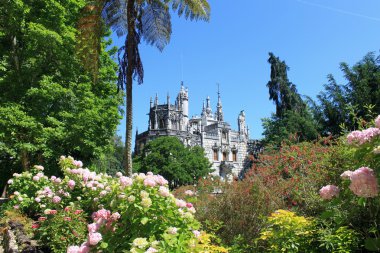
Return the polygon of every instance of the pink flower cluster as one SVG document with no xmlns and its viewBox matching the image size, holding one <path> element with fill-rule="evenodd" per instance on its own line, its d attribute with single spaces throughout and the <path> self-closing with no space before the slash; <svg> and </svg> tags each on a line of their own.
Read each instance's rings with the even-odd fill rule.
<svg viewBox="0 0 380 253">
<path fill-rule="evenodd" d="M 339 188 L 336 186 L 332 185 L 329 185 L 322 187 L 319 192 L 322 199 L 329 200 L 338 195 L 339 193 Z"/>
<path fill-rule="evenodd" d="M 144 181 L 143 182 L 145 186 L 154 187 L 157 185 L 164 186 L 168 184 L 168 181 L 160 175 L 155 175 L 151 172 L 148 172 L 146 175 L 146 177 L 144 174 L 140 174 L 139 177 L 144 177 Z"/>
<path fill-rule="evenodd" d="M 80 246 L 69 246 L 67 250 L 67 253 L 86 253 L 90 252 L 90 247 L 87 242 L 85 243 Z"/>
<path fill-rule="evenodd" d="M 378 184 L 377 179 L 372 169 L 371 169 L 367 167 L 362 167 L 352 172 L 350 176 L 351 183 L 349 187 L 354 194 L 360 197 L 374 197 L 378 196 Z"/>
<path fill-rule="evenodd" d="M 94 223 L 88 224 L 87 229 L 88 227 L 88 233 L 89 231 L 87 242 L 86 242 L 79 247 L 80 246 L 71 246 L 67 249 L 67 253 L 85 253 L 89 252 L 91 248 L 89 247 L 97 245 L 102 239 L 102 236 L 99 230 L 104 224 L 107 230 L 112 230 L 113 224 L 115 222 L 119 219 L 120 219 L 120 215 L 118 212 L 112 213 L 108 210 L 104 209 L 101 209 L 96 212 L 93 213 L 92 216 Z"/>
<path fill-rule="evenodd" d="M 372 140 L 374 137 L 380 135 L 380 129 L 371 127 L 371 128 L 366 129 L 361 131 L 354 131 L 347 135 L 347 142 L 350 144 L 357 144 L 361 145 Z"/>
<path fill-rule="evenodd" d="M 380 128 L 380 116 L 379 114 L 375 120 L 375 126 L 378 128 Z"/>
</svg>

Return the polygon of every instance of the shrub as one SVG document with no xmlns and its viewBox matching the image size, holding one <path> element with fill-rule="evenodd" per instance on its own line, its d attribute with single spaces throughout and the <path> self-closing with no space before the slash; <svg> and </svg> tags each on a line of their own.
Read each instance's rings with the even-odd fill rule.
<svg viewBox="0 0 380 253">
<path fill-rule="evenodd" d="M 312 221 L 302 216 L 298 216 L 294 213 L 289 211 L 283 210 L 277 210 L 276 212 L 272 213 L 268 220 L 268 227 L 261 232 L 260 241 L 265 242 L 264 245 L 265 251 L 272 252 L 313 252 L 312 244 L 314 243 L 313 233 L 314 225 Z"/>
<path fill-rule="evenodd" d="M 261 181 L 264 186 L 270 190 L 272 195 L 282 199 L 286 204 L 286 209 L 297 208 L 297 212 L 310 216 L 319 213 L 323 208 L 323 204 L 317 193 L 320 188 L 327 182 L 334 184 L 336 181 L 336 169 L 332 169 L 330 159 L 333 149 L 328 138 L 318 143 L 308 143 L 306 142 L 297 144 L 289 145 L 284 144 L 280 150 L 269 148 L 254 162 L 251 170 L 247 172 L 245 178 L 255 178 Z"/>
<path fill-rule="evenodd" d="M 214 181 L 219 193 L 220 194 L 213 194 L 208 191 L 202 191 L 202 187 L 200 187 L 195 204 L 197 210 L 196 217 L 205 225 L 206 229 L 213 231 L 222 238 L 224 243 L 231 245 L 236 241 L 235 237 L 239 237 L 240 244 L 252 245 L 253 239 L 258 236 L 263 225 L 266 216 L 283 205 L 282 201 L 274 196 L 269 189 L 263 186 L 260 180 L 254 178 L 241 181 L 237 181 L 230 183 L 222 183 Z M 208 189 L 209 185 L 203 189 Z"/>
<path fill-rule="evenodd" d="M 14 196 L 24 196 L 20 198 L 15 197 L 9 202 L 8 207 L 18 206 L 20 211 L 34 213 L 40 217 L 40 225 L 37 229 L 38 238 L 50 245 L 55 252 L 65 252 L 65 247 L 70 252 L 85 252 L 91 251 L 114 252 L 126 251 L 137 252 L 184 252 L 201 252 L 205 249 L 214 248 L 209 242 L 207 235 L 200 231 L 200 224 L 194 217 L 195 209 L 192 204 L 180 199 L 176 199 L 170 192 L 168 188 L 168 182 L 161 176 L 150 173 L 144 174 L 135 174 L 131 177 L 125 177 L 119 172 L 115 178 L 103 173 L 98 174 L 82 167 L 82 163 L 70 157 L 61 157 L 60 162 L 64 177 L 60 178 L 53 176 L 49 179 L 39 170 L 34 170 L 17 175 L 9 182 Z M 38 174 L 43 180 L 32 180 Z M 73 210 L 84 210 L 78 214 Z"/>
</svg>

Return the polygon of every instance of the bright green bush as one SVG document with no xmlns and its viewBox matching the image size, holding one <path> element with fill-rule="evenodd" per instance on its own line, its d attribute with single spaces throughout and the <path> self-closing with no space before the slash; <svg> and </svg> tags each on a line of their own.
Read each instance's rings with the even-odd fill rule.
<svg viewBox="0 0 380 253">
<path fill-rule="evenodd" d="M 298 216 L 292 212 L 284 210 L 278 210 L 272 214 L 268 219 L 268 227 L 262 231 L 259 241 L 264 242 L 264 251 L 269 252 L 313 252 L 313 244 L 315 243 L 315 239 L 313 236 L 315 227 L 313 221 L 302 216 Z"/>
</svg>

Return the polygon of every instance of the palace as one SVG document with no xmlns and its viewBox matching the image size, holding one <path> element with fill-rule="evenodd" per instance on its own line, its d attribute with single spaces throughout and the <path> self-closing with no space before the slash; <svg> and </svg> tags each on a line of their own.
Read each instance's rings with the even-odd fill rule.
<svg viewBox="0 0 380 253">
<path fill-rule="evenodd" d="M 236 176 L 240 175 L 246 161 L 248 153 L 252 151 L 255 141 L 249 140 L 249 132 L 246 123 L 244 110 L 240 112 L 237 118 L 238 126 L 238 130 L 232 130 L 230 124 L 224 121 L 220 93 L 218 90 L 218 99 L 215 113 L 212 112 L 209 96 L 204 103 L 201 116 L 194 116 L 189 119 L 189 90 L 182 85 L 173 105 L 168 94 L 166 104 L 159 104 L 157 94 L 154 101 L 150 98 L 150 105 L 148 130 L 140 134 L 136 133 L 135 154 L 139 154 L 147 142 L 161 136 L 175 136 L 181 140 L 184 145 L 191 146 L 199 145 L 204 148 L 206 156 L 212 164 L 213 174 L 218 175 L 224 178 L 229 174 Z"/>
</svg>

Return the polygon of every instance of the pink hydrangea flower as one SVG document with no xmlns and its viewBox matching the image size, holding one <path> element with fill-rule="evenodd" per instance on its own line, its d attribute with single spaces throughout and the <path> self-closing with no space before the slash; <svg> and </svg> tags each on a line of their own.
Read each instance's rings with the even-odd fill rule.
<svg viewBox="0 0 380 253">
<path fill-rule="evenodd" d="M 100 227 L 100 224 L 94 223 L 92 223 L 87 225 L 89 234 L 90 233 L 94 233 L 97 232 Z"/>
<path fill-rule="evenodd" d="M 67 253 L 80 253 L 80 247 L 78 246 L 69 246 L 67 250 Z"/>
<path fill-rule="evenodd" d="M 120 178 L 120 185 L 124 187 L 132 185 L 133 181 L 132 179 L 128 177 L 123 176 L 121 177 Z"/>
<path fill-rule="evenodd" d="M 79 253 L 86 253 L 90 252 L 91 249 L 89 245 L 85 244 L 85 245 L 80 246 L 79 251 Z"/>
<path fill-rule="evenodd" d="M 162 186 L 167 185 L 168 183 L 168 182 L 165 178 L 160 175 L 156 175 L 155 178 L 156 183 Z"/>
<path fill-rule="evenodd" d="M 192 203 L 186 203 L 186 207 L 188 208 L 192 208 L 193 207 Z"/>
<path fill-rule="evenodd" d="M 13 185 L 13 180 L 11 179 L 10 179 L 6 182 L 11 185 L 12 183 Z"/>
<path fill-rule="evenodd" d="M 167 197 L 171 194 L 170 193 L 168 188 L 164 186 L 160 186 L 159 189 L 159 194 L 163 197 Z"/>
<path fill-rule="evenodd" d="M 378 184 L 377 179 L 372 169 L 371 169 L 367 167 L 362 167 L 354 171 L 350 177 L 351 181 L 351 183 L 349 187 L 354 194 L 360 197 L 376 197 L 378 194 Z"/>
<path fill-rule="evenodd" d="M 73 163 L 73 165 L 79 168 L 81 168 L 83 165 L 84 164 L 80 161 L 74 160 Z"/>
<path fill-rule="evenodd" d="M 186 207 L 186 202 L 185 201 L 180 199 L 176 199 L 176 203 L 177 207 L 181 208 Z"/>
<path fill-rule="evenodd" d="M 75 186 L 75 181 L 73 180 L 69 180 L 67 184 L 70 189 L 73 190 Z"/>
<path fill-rule="evenodd" d="M 380 115 L 378 115 L 375 120 L 375 126 L 378 128 L 380 128 Z"/>
<path fill-rule="evenodd" d="M 35 165 L 34 168 L 38 170 L 43 171 L 44 169 L 44 167 L 40 165 Z"/>
<path fill-rule="evenodd" d="M 41 202 L 41 199 L 38 197 L 36 197 L 35 200 L 37 203 Z"/>
<path fill-rule="evenodd" d="M 194 230 L 192 231 L 195 237 L 198 238 L 199 238 L 200 234 L 201 235 L 200 231 L 196 230 Z"/>
<path fill-rule="evenodd" d="M 36 174 L 36 176 L 33 176 L 32 180 L 33 178 L 33 181 L 39 181 L 40 177 L 39 178 Z"/>
<path fill-rule="evenodd" d="M 148 248 L 145 252 L 146 253 L 154 253 L 158 252 L 158 250 L 152 247 Z"/>
<path fill-rule="evenodd" d="M 103 209 L 101 209 L 96 212 L 95 211 L 92 215 L 92 219 L 93 217 L 94 221 L 98 221 L 100 219 L 108 220 L 109 219 L 111 214 L 109 210 Z"/>
<path fill-rule="evenodd" d="M 195 193 L 191 190 L 187 190 L 183 193 L 188 196 L 193 196 L 194 194 Z"/>
<path fill-rule="evenodd" d="M 88 243 L 91 245 L 95 245 L 99 243 L 98 242 L 102 240 L 102 235 L 100 233 L 96 232 L 94 233 L 89 233 L 88 239 Z"/>
<path fill-rule="evenodd" d="M 124 175 L 120 172 L 117 172 L 116 175 L 116 177 L 120 178 L 121 177 Z"/>
<path fill-rule="evenodd" d="M 354 131 L 347 135 L 347 141 L 350 145 L 351 144 L 355 143 L 361 145 L 372 140 L 375 136 L 380 135 L 380 129 L 371 127 L 371 128 L 366 129 L 361 131 Z"/>
<path fill-rule="evenodd" d="M 112 214 L 111 217 L 112 220 L 116 221 L 122 216 L 117 212 L 116 212 Z"/>
<path fill-rule="evenodd" d="M 167 232 L 170 234 L 174 234 L 172 235 L 177 234 L 178 229 L 175 227 L 169 227 L 167 230 Z"/>
<path fill-rule="evenodd" d="M 156 183 L 154 179 L 150 177 L 148 177 L 144 179 L 144 185 L 147 186 L 152 187 L 156 186 Z"/>
<path fill-rule="evenodd" d="M 55 203 L 59 203 L 61 200 L 62 199 L 58 196 L 54 196 L 52 199 L 52 202 Z"/>
<path fill-rule="evenodd" d="M 338 195 L 339 193 L 339 188 L 336 186 L 332 185 L 329 185 L 322 187 L 319 192 L 322 199 L 329 200 L 333 198 L 333 197 Z"/>
<path fill-rule="evenodd" d="M 350 179 L 351 176 L 353 172 L 351 171 L 347 171 L 343 172 L 340 176 L 341 178 L 346 179 Z"/>
</svg>

